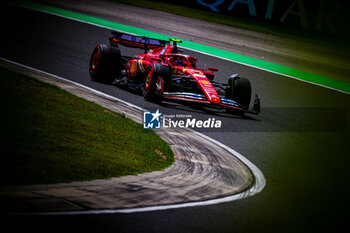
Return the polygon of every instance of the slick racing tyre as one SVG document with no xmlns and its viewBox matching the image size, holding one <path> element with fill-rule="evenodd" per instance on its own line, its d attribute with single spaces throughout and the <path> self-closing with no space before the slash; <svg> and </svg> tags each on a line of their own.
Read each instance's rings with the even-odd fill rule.
<svg viewBox="0 0 350 233">
<path fill-rule="evenodd" d="M 105 83 L 111 83 L 120 75 L 121 71 L 121 54 L 119 49 L 115 47 L 103 44 L 101 44 L 96 46 L 91 56 L 89 68 L 90 77 L 95 81 Z"/>
<path fill-rule="evenodd" d="M 235 76 L 237 77 L 231 78 L 229 78 L 228 82 L 228 86 L 229 86 L 225 91 L 225 98 L 230 99 L 231 99 L 237 102 L 246 110 L 248 110 L 251 99 L 251 85 L 249 80 L 245 78 L 239 77 Z M 243 115 L 246 111 L 231 109 L 227 109 L 227 113 L 228 112 L 238 115 Z"/>
<path fill-rule="evenodd" d="M 149 101 L 154 101 L 158 102 L 161 101 L 162 97 L 162 93 L 164 92 L 164 87 L 166 87 L 168 81 L 170 76 L 170 72 L 168 67 L 165 66 L 158 63 L 154 63 L 147 71 L 144 83 L 143 94 L 144 98 Z"/>
</svg>

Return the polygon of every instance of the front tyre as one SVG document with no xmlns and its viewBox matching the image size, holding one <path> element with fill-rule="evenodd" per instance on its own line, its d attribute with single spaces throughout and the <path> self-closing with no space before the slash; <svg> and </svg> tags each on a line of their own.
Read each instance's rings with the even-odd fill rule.
<svg viewBox="0 0 350 233">
<path fill-rule="evenodd" d="M 154 102 L 158 102 L 161 101 L 165 86 L 166 86 L 170 76 L 170 72 L 168 67 L 165 66 L 158 63 L 154 63 L 149 69 L 146 74 L 145 80 L 144 82 L 143 95 L 146 100 Z"/>
<path fill-rule="evenodd" d="M 121 71 L 121 54 L 119 49 L 115 47 L 103 44 L 101 44 L 96 46 L 91 56 L 89 68 L 90 77 L 95 81 L 105 83 L 111 83 L 120 75 Z"/>
<path fill-rule="evenodd" d="M 231 78 L 231 76 L 228 81 L 228 87 L 225 91 L 225 98 L 234 100 L 235 101 L 239 103 L 245 111 L 233 109 L 227 109 L 228 112 L 231 113 L 238 115 L 244 115 L 244 114 L 248 109 L 250 104 L 251 98 L 251 85 L 249 80 L 245 78 L 240 77 L 235 77 Z"/>
</svg>

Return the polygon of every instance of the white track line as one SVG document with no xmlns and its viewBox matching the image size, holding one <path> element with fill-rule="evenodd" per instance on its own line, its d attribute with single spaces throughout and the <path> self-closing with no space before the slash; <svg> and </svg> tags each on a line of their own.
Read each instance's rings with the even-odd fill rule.
<svg viewBox="0 0 350 233">
<path fill-rule="evenodd" d="M 75 215 L 98 214 L 128 213 L 144 212 L 165 210 L 192 207 L 204 206 L 211 205 L 238 200 L 250 196 L 254 195 L 262 191 L 266 184 L 266 181 L 262 172 L 250 161 L 242 155 L 236 151 L 229 147 L 207 136 L 192 129 L 188 129 L 188 130 L 209 141 L 217 145 L 226 150 L 243 162 L 252 172 L 255 178 L 255 182 L 253 186 L 247 190 L 241 193 L 221 198 L 203 201 L 186 203 L 180 204 L 155 206 L 138 208 L 123 209 L 107 210 L 98 210 L 76 211 L 51 212 L 33 213 L 20 213 L 23 215 Z M 129 106 L 142 111 L 147 111 L 147 110 L 123 100 L 99 91 L 78 83 L 53 74 L 6 59 L 0 57 L 0 59 L 11 64 L 16 65 L 43 75 L 69 83 L 80 87 L 113 100 L 121 102 Z"/>
</svg>

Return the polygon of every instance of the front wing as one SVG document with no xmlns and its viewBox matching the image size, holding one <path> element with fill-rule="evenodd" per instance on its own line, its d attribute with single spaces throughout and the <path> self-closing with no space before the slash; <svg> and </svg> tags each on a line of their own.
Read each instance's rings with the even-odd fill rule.
<svg viewBox="0 0 350 233">
<path fill-rule="evenodd" d="M 165 100 L 179 102 L 191 102 L 193 103 L 204 104 L 204 106 L 212 108 L 216 108 L 231 109 L 239 111 L 257 114 L 260 112 L 260 101 L 257 95 L 255 96 L 254 105 L 252 109 L 250 110 L 242 106 L 236 101 L 229 99 L 224 98 L 220 98 L 220 103 L 218 104 L 213 104 L 208 101 L 205 96 L 206 95 L 201 94 L 186 92 L 163 92 L 163 97 Z"/>
</svg>

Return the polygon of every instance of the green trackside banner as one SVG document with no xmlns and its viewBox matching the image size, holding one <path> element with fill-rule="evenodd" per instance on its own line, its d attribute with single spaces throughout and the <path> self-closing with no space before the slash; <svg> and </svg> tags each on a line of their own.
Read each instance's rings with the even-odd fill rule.
<svg viewBox="0 0 350 233">
<path fill-rule="evenodd" d="M 215 56 L 260 69 L 269 71 L 278 74 L 292 78 L 297 79 L 333 89 L 350 94 L 350 83 L 340 81 L 315 74 L 303 71 L 277 64 L 245 56 L 231 52 L 200 44 L 185 40 L 182 41 L 181 47 Z M 79 21 L 84 22 L 113 30 L 117 30 L 133 34 L 164 40 L 168 40 L 169 36 L 142 29 L 113 22 L 103 19 L 54 7 L 38 3 L 27 1 L 17 1 L 13 4 L 20 6 L 60 16 Z"/>
</svg>

